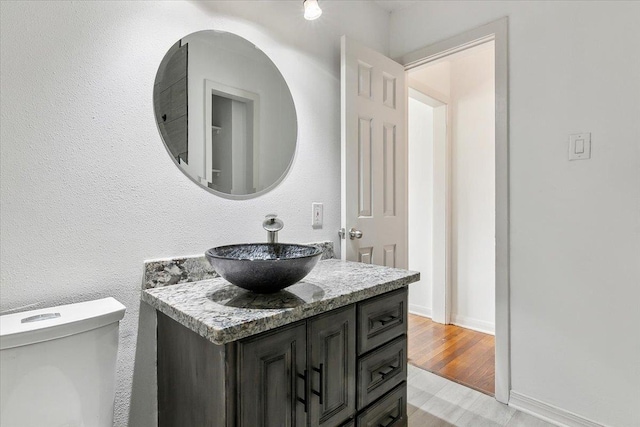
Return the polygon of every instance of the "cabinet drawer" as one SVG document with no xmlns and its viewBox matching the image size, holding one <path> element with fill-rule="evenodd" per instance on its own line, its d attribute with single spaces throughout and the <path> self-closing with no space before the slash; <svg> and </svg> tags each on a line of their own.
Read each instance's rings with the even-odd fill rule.
<svg viewBox="0 0 640 427">
<path fill-rule="evenodd" d="M 389 341 L 394 338 L 406 333 L 407 329 L 407 316 L 408 312 L 407 295 L 407 287 L 399 290 L 378 296 L 362 303 L 358 304 L 358 354 L 361 355 Z"/>
<path fill-rule="evenodd" d="M 357 417 L 357 427 L 398 427 L 407 425 L 407 415 L 406 411 L 407 405 L 407 393 L 406 382 L 404 382 L 379 401 L 374 404 L 360 415 Z"/>
<path fill-rule="evenodd" d="M 404 335 L 398 338 L 363 357 L 358 362 L 358 410 L 362 409 L 402 382 L 406 380 L 407 374 L 407 355 L 406 351 L 407 345 L 406 336 Z"/>
</svg>

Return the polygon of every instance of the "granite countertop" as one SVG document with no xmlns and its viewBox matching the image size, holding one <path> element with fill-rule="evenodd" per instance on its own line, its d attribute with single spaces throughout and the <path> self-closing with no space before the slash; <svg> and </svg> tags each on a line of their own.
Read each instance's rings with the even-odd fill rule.
<svg viewBox="0 0 640 427">
<path fill-rule="evenodd" d="M 410 271 L 359 263 L 330 259 L 320 261 L 313 271 L 300 282 L 274 294 L 264 295 L 251 293 L 228 283 L 220 277 L 199 281 L 143 290 L 141 299 L 162 313 L 214 343 L 221 345 L 272 329 L 387 292 L 401 288 L 420 279 L 419 273 Z"/>
</svg>

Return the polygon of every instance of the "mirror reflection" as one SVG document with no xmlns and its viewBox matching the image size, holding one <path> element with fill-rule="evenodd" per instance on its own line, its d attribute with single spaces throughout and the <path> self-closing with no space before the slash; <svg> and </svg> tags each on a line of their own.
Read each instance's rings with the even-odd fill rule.
<svg viewBox="0 0 640 427">
<path fill-rule="evenodd" d="M 194 33 L 182 38 L 170 48 L 160 65 L 154 85 L 154 105 L 156 121 L 167 150 L 178 166 L 194 181 L 214 192 L 225 196 L 242 198 L 268 191 L 283 179 L 292 163 L 296 147 L 297 127 L 295 107 L 286 82 L 272 61 L 257 47 L 241 37 L 230 33 L 209 30 Z"/>
</svg>

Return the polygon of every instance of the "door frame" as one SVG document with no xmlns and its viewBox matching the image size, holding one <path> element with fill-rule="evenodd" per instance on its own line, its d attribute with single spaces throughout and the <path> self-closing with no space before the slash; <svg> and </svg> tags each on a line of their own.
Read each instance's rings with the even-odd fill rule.
<svg viewBox="0 0 640 427">
<path fill-rule="evenodd" d="M 247 141 L 247 143 L 253 145 L 253 181 L 252 186 L 259 191 L 260 140 L 260 95 L 257 93 L 225 85 L 221 83 L 208 79 L 204 79 L 204 107 L 205 117 L 204 124 L 205 146 L 205 171 L 204 175 L 200 180 L 200 184 L 206 185 L 213 182 L 212 156 L 213 151 L 212 120 L 212 95 L 217 95 L 226 98 L 246 103 L 251 105 L 252 129 L 252 141 Z"/>
<path fill-rule="evenodd" d="M 509 400 L 510 380 L 510 312 L 509 279 L 509 166 L 508 149 L 509 143 L 508 120 L 508 16 L 414 51 L 397 58 L 396 61 L 404 65 L 406 71 L 466 49 L 491 41 L 495 43 L 495 242 L 495 281 L 495 397 L 499 402 L 507 404 Z M 451 286 L 447 279 L 445 286 Z M 446 294 L 450 294 L 450 289 L 446 289 Z"/>
</svg>

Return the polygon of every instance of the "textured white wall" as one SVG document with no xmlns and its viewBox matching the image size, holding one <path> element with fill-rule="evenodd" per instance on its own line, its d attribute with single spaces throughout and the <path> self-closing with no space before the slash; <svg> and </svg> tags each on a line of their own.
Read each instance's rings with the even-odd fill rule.
<svg viewBox="0 0 640 427">
<path fill-rule="evenodd" d="M 409 309 L 416 314 L 431 317 L 432 304 L 433 226 L 433 184 L 434 118 L 433 108 L 416 99 L 410 97 L 408 103 L 408 215 L 408 269 L 421 272 L 421 280 L 409 286 Z"/>
<path fill-rule="evenodd" d="M 429 1 L 392 13 L 390 47 L 393 58 L 501 17 L 509 15 L 510 234 L 511 288 L 511 360 L 512 390 L 606 425 L 615 426 L 640 425 L 640 335 L 637 330 L 640 320 L 640 173 L 640 31 L 636 20 L 640 13 L 640 2 L 540 2 Z M 568 134 L 581 131 L 592 133 L 592 160 L 568 162 Z"/>
<path fill-rule="evenodd" d="M 324 2 L 321 20 L 306 22 L 298 1 L 242 2 L 1 2 L 0 14 L 1 131 L 0 136 L 1 177 L 1 288 L 0 310 L 41 307 L 113 295 L 129 309 L 122 323 L 117 379 L 116 426 L 152 426 L 155 412 L 153 399 L 154 339 L 151 312 L 139 302 L 143 260 L 202 253 L 209 247 L 233 242 L 264 240 L 261 222 L 266 213 L 276 211 L 285 222 L 281 241 L 335 240 L 339 226 L 340 170 L 339 36 L 344 33 L 380 51 L 388 51 L 388 13 L 367 2 Z M 298 115 L 298 151 L 289 177 L 274 190 L 258 199 L 235 201 L 219 198 L 196 186 L 172 162 L 162 143 L 153 118 L 152 93 L 157 67 L 168 48 L 180 38 L 201 29 L 217 29 L 234 32 L 259 45 L 280 69 L 291 89 Z M 312 201 L 324 202 L 324 228 L 316 231 L 310 227 L 310 208 Z"/>
<path fill-rule="evenodd" d="M 452 218 L 451 222 L 452 254 L 451 266 L 452 274 L 451 317 L 453 323 L 492 334 L 495 329 L 495 92 L 494 52 L 493 42 L 459 54 L 450 63 L 450 90 L 452 114 Z"/>
</svg>

